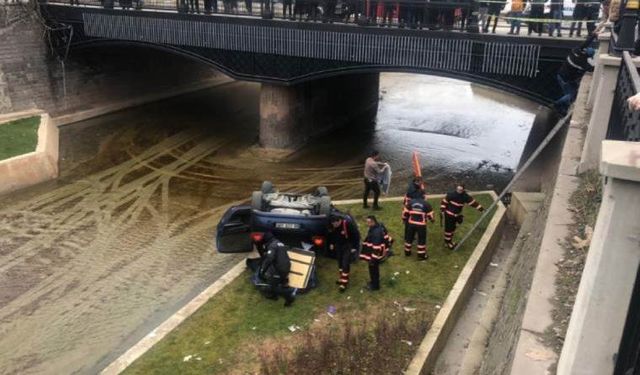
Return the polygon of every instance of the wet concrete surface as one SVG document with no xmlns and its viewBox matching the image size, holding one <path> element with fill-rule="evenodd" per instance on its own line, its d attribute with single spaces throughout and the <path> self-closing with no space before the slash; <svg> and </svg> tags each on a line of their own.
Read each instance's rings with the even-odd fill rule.
<svg viewBox="0 0 640 375">
<path fill-rule="evenodd" d="M 265 179 L 271 180 L 283 190 L 304 191 L 319 185 L 327 185 L 334 199 L 358 197 L 361 186 L 361 164 L 365 153 L 377 147 L 395 169 L 393 192 L 403 192 L 410 169 L 410 156 L 413 149 L 421 152 L 430 191 L 436 193 L 451 185 L 452 179 L 471 181 L 470 188 L 485 188 L 487 184 L 507 180 L 516 165 L 533 118 L 532 105 L 481 89 L 464 83 L 424 76 L 386 75 L 381 79 L 381 102 L 377 125 L 369 132 L 342 130 L 280 160 L 257 149 L 258 85 L 239 82 L 69 125 L 61 129 L 61 179 L 0 198 L 0 373 L 38 374 L 96 373 L 241 259 L 243 255 L 215 254 L 213 241 L 217 220 L 231 204 L 245 200 Z"/>
</svg>

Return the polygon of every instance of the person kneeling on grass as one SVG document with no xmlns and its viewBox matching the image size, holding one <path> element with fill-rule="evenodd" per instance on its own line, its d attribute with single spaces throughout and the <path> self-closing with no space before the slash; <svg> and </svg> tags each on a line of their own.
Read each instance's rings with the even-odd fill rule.
<svg viewBox="0 0 640 375">
<path fill-rule="evenodd" d="M 369 268 L 370 281 L 367 287 L 368 290 L 375 291 L 380 289 L 380 285 L 379 264 L 385 257 L 393 241 L 391 237 L 384 226 L 378 222 L 375 216 L 372 215 L 367 217 L 368 233 L 362 245 L 362 250 L 360 258 L 368 262 Z"/>
<path fill-rule="evenodd" d="M 294 290 L 288 286 L 288 277 L 291 267 L 291 262 L 287 252 L 289 248 L 281 242 L 270 232 L 266 232 L 263 237 L 262 244 L 264 251 L 264 257 L 259 270 L 259 275 L 262 280 L 266 282 L 267 288 L 263 290 L 264 296 L 270 299 L 277 300 L 279 296 L 285 297 L 285 307 L 289 306 L 295 301 Z"/>
</svg>

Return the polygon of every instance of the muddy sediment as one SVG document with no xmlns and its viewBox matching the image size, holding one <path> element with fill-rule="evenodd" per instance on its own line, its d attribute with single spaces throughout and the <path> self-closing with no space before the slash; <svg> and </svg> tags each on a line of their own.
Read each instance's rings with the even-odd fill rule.
<svg viewBox="0 0 640 375">
<path fill-rule="evenodd" d="M 392 194 L 403 194 L 410 171 L 410 156 L 414 149 L 420 152 L 430 193 L 448 190 L 454 181 L 467 181 L 470 189 L 484 189 L 489 185 L 498 187 L 507 183 L 526 139 L 526 119 L 533 116 L 513 104 L 500 107 L 520 116 L 516 131 L 500 137 L 509 146 L 488 153 L 493 135 L 483 133 L 483 127 L 489 129 L 497 122 L 486 110 L 478 114 L 487 121 L 469 123 L 457 115 L 434 122 L 443 113 L 434 111 L 432 122 L 423 123 L 425 108 L 420 115 L 404 113 L 392 96 L 416 84 L 405 77 L 382 80 L 383 92 L 382 113 L 373 132 L 353 133 L 347 129 L 324 138 L 280 161 L 271 160 L 253 149 L 257 136 L 257 84 L 236 83 L 74 124 L 61 129 L 61 179 L 0 198 L 0 337 L 0 368 L 6 373 L 95 373 L 241 259 L 242 255 L 214 254 L 215 224 L 230 204 L 243 202 L 263 180 L 271 180 L 284 190 L 305 191 L 320 185 L 327 185 L 334 199 L 349 198 L 360 195 L 363 157 L 373 148 L 378 148 L 395 169 Z M 394 104 L 404 120 L 391 121 Z M 411 106 L 410 98 L 400 97 L 403 106 Z M 433 91 L 448 86 L 442 81 Z M 504 120 L 500 126 L 507 127 L 510 120 Z M 468 106 L 474 100 L 464 96 Z"/>
</svg>

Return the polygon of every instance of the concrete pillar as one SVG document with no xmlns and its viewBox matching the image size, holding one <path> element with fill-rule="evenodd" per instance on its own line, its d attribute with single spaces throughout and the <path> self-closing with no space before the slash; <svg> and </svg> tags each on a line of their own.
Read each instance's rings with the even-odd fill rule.
<svg viewBox="0 0 640 375">
<path fill-rule="evenodd" d="M 602 146 L 602 160 L 600 164 L 600 172 L 605 178 L 603 197 L 592 240 L 558 366 L 557 375 L 604 374 L 612 374 L 615 366 L 614 359 L 619 347 L 629 304 L 640 261 L 640 188 L 640 143 L 613 141 L 603 141 Z"/>
<path fill-rule="evenodd" d="M 594 101 L 595 97 L 595 93 L 597 92 L 601 77 L 603 64 L 600 63 L 599 58 L 600 54 L 608 54 L 609 43 L 611 36 L 610 27 L 605 27 L 605 31 L 604 31 L 598 35 L 598 47 L 595 58 L 595 65 L 587 102 L 587 106 L 589 109 L 593 108 Z"/>
<path fill-rule="evenodd" d="M 601 65 L 598 78 L 600 80 L 595 93 L 592 113 L 588 127 L 587 134 L 580 162 L 579 171 L 583 172 L 587 170 L 596 168 L 600 160 L 601 143 L 606 137 L 619 70 L 621 62 L 621 58 L 608 55 L 609 54 L 601 54 L 598 58 L 598 65 Z"/>
<path fill-rule="evenodd" d="M 262 84 L 260 99 L 260 145 L 265 148 L 288 149 L 295 149 L 302 146 L 311 139 L 346 125 L 351 126 L 374 125 L 377 111 L 379 92 L 379 74 L 359 74 L 340 76 L 313 81 L 292 86 L 284 86 L 269 84 Z"/>
</svg>

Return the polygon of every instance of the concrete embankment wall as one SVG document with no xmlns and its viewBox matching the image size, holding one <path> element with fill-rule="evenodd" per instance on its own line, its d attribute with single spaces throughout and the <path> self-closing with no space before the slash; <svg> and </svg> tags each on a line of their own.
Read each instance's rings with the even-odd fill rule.
<svg viewBox="0 0 640 375">
<path fill-rule="evenodd" d="M 40 124 L 38 130 L 38 140 L 36 150 L 32 152 L 0 161 L 0 195 L 6 193 L 56 178 L 58 174 L 58 129 L 48 115 L 44 113 L 40 115 Z"/>
<path fill-rule="evenodd" d="M 565 144 L 571 145 L 575 143 L 576 130 L 568 131 L 568 125 L 556 136 L 528 171 L 516 190 L 539 191 L 544 194 L 544 201 L 538 210 L 528 215 L 522 224 L 520 231 L 511 251 L 518 253 L 513 267 L 509 272 L 507 285 L 498 317 L 491 334 L 479 373 L 485 375 L 512 374 L 512 366 L 522 331 L 526 328 L 523 323 L 529 297 L 547 225 L 554 210 L 552 203 L 562 169 L 562 162 L 566 157 Z M 545 113 L 536 121 L 540 134 L 535 135 L 539 142 L 555 124 L 556 117 Z M 591 78 L 588 74 L 583 80 L 579 100 L 584 100 Z M 534 356 L 541 356 L 540 361 L 554 360 L 551 352 L 530 353 Z M 535 148 L 534 141 L 528 147 Z M 552 356 L 548 358 L 541 358 L 546 355 Z M 556 267 L 551 263 L 549 267 Z M 540 319 L 546 318 L 541 315 Z"/>
<path fill-rule="evenodd" d="M 200 88 L 208 80 L 218 79 L 221 75 L 208 65 L 165 52 L 139 47 L 97 47 L 85 49 L 72 49 L 66 61 L 64 71 L 60 62 L 51 54 L 43 36 L 43 26 L 24 6 L 11 4 L 3 7 L 0 13 L 0 87 L 0 114 L 39 108 L 56 117 L 62 114 L 90 109 L 149 94 L 181 92 L 188 87 Z"/>
</svg>

